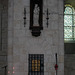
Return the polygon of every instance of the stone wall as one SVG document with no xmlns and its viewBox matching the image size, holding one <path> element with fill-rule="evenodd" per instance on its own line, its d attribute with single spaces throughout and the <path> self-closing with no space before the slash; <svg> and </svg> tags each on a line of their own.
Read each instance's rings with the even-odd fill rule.
<svg viewBox="0 0 75 75">
<path fill-rule="evenodd" d="M 56 63 L 55 54 L 56 52 L 58 55 L 58 75 L 64 75 L 64 40 L 63 29 L 64 31 L 63 22 L 63 0 L 43 0 L 43 30 L 41 31 L 41 35 L 38 37 L 36 37 L 32 36 L 31 31 L 30 29 L 29 31 L 30 19 L 30 0 L 9 0 L 9 4 L 8 8 L 9 6 L 8 13 L 8 75 L 28 75 L 28 55 L 31 54 L 44 54 L 44 75 L 55 75 L 55 71 L 56 72 L 54 67 Z M 49 11 L 49 14 L 50 12 L 49 19 L 49 25 L 47 29 L 46 20 L 46 11 L 48 7 Z M 26 8 L 26 25 L 24 28 L 24 8 Z"/>
<path fill-rule="evenodd" d="M 65 43 L 64 46 L 65 54 L 75 54 L 75 43 Z"/>
<path fill-rule="evenodd" d="M 4 68 L 7 64 L 7 47 L 8 43 L 7 45 L 8 38 L 7 40 L 8 32 L 8 0 L 0 0 L 0 75 L 4 75 L 5 73 L 5 68 Z"/>
<path fill-rule="evenodd" d="M 74 75 L 75 73 L 75 54 L 65 54 L 65 68 L 64 66 L 65 70 L 65 75 Z"/>
</svg>

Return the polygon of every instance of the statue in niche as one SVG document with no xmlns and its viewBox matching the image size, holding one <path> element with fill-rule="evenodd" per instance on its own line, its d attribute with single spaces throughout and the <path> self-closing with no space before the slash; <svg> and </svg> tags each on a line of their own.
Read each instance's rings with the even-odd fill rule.
<svg viewBox="0 0 75 75">
<path fill-rule="evenodd" d="M 39 10 L 38 4 L 35 4 L 34 10 L 33 13 L 33 26 L 39 26 L 39 14 L 40 8 Z"/>
</svg>

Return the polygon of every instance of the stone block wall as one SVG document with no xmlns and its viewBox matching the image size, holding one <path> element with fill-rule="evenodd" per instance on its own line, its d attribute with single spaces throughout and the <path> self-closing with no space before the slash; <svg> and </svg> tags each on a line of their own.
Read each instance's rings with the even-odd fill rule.
<svg viewBox="0 0 75 75">
<path fill-rule="evenodd" d="M 28 55 L 31 54 L 44 54 L 44 75 L 55 75 L 56 72 L 54 67 L 56 63 L 55 55 L 57 52 L 58 60 L 58 75 L 64 75 L 64 37 L 63 33 L 64 31 L 63 27 L 64 29 L 63 20 L 63 0 L 43 0 L 43 30 L 41 31 L 41 35 L 38 37 L 36 37 L 32 36 L 31 31 L 30 29 L 29 31 L 30 19 L 30 0 L 9 0 L 9 3 L 8 8 L 9 6 L 8 13 L 8 75 L 28 75 Z M 47 17 L 46 13 L 47 7 L 49 10 L 49 14 L 50 12 L 49 19 L 49 24 L 48 29 L 46 23 L 47 19 L 46 21 L 46 15 Z M 24 8 L 26 8 L 26 24 L 24 28 L 24 25 Z"/>
</svg>

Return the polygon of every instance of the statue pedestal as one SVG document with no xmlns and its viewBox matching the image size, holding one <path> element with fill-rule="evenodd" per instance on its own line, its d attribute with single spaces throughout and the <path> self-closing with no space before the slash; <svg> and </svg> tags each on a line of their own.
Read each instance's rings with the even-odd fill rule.
<svg viewBox="0 0 75 75">
<path fill-rule="evenodd" d="M 37 37 L 40 36 L 42 27 L 37 26 L 33 26 L 35 27 L 32 27 L 32 33 L 31 31 L 32 35 L 33 36 Z"/>
</svg>

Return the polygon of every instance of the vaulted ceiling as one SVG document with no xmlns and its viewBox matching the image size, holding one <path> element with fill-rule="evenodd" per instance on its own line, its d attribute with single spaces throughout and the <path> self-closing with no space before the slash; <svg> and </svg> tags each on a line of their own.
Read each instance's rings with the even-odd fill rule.
<svg viewBox="0 0 75 75">
<path fill-rule="evenodd" d="M 75 0 L 65 0 L 65 4 L 69 4 L 73 6 L 75 9 Z"/>
</svg>

